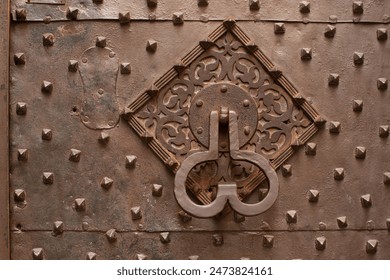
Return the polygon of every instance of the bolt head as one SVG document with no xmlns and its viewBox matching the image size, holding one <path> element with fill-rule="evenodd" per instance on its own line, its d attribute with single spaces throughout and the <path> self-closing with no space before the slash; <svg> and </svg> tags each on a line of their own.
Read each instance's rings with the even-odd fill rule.
<svg viewBox="0 0 390 280">
<path fill-rule="evenodd" d="M 362 207 L 367 208 L 371 207 L 372 205 L 372 199 L 370 194 L 367 194 L 362 196 L 361 195 L 360 199 Z"/>
<path fill-rule="evenodd" d="M 98 36 L 96 39 L 95 45 L 97 46 L 95 47 L 105 48 L 107 43 L 106 37 L 102 36 Z"/>
<path fill-rule="evenodd" d="M 372 220 L 370 220 L 366 222 L 366 226 L 367 230 L 371 231 L 374 230 L 375 226 L 374 221 Z"/>
<path fill-rule="evenodd" d="M 18 53 L 14 54 L 14 61 L 15 65 L 25 65 L 26 61 L 26 57 L 24 53 Z"/>
<path fill-rule="evenodd" d="M 75 200 L 75 207 L 76 211 L 81 212 L 82 212 L 86 210 L 86 202 L 84 198 L 78 198 L 76 199 Z"/>
<path fill-rule="evenodd" d="M 44 33 L 42 36 L 42 41 L 44 46 L 53 46 L 54 44 L 54 35 L 51 33 Z"/>
<path fill-rule="evenodd" d="M 297 211 L 293 210 L 290 210 L 286 212 L 286 219 L 287 223 L 291 224 L 293 223 L 297 223 Z"/>
<path fill-rule="evenodd" d="M 53 184 L 54 180 L 54 174 L 51 172 L 43 172 L 43 183 L 46 184 Z"/>
<path fill-rule="evenodd" d="M 345 175 L 345 173 L 344 168 L 335 168 L 333 172 L 334 179 L 337 180 L 343 180 Z"/>
<path fill-rule="evenodd" d="M 132 220 L 137 220 L 142 218 L 142 215 L 141 208 L 138 206 L 134 207 L 132 207 L 131 210 L 131 214 Z"/>
</svg>

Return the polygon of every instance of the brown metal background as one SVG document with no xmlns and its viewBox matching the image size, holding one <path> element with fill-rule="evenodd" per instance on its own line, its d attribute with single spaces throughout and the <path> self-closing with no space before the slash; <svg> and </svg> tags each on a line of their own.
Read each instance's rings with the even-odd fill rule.
<svg viewBox="0 0 390 280">
<path fill-rule="evenodd" d="M 248 2 L 210 1 L 207 7 L 198 7 L 195 1 L 159 1 L 156 9 L 149 9 L 144 1 L 95 4 L 90 1 L 80 7 L 79 22 L 66 19 L 66 9 L 79 1 L 69 1 L 63 6 L 25 4 L 21 1 L 14 1 L 11 9 L 27 7 L 27 22 L 13 21 L 11 27 L 10 67 L 11 173 L 11 258 L 16 259 L 32 259 L 32 248 L 44 248 L 44 259 L 84 259 L 87 252 L 96 252 L 100 259 L 134 259 L 141 253 L 152 259 L 185 259 L 196 254 L 202 259 L 237 259 L 242 257 L 280 259 L 389 259 L 390 238 L 386 221 L 390 216 L 390 189 L 384 182 L 384 173 L 390 171 L 389 138 L 379 137 L 379 126 L 390 124 L 389 108 L 390 100 L 388 90 L 377 89 L 377 78 L 390 78 L 389 41 L 377 41 L 377 28 L 388 28 L 390 4 L 383 1 L 364 1 L 364 15 L 352 14 L 352 1 L 324 1 L 312 3 L 310 14 L 299 13 L 298 1 L 269 1 L 262 3 L 259 11 L 250 11 Z M 284 176 L 279 169 L 280 193 L 274 206 L 263 215 L 234 221 L 233 212 L 220 219 L 192 219 L 186 222 L 179 216 L 180 209 L 173 196 L 173 175 L 122 119 L 114 129 L 104 131 L 111 137 L 105 146 L 98 142 L 100 131 L 88 129 L 79 119 L 83 88 L 79 73 L 67 71 L 70 59 L 81 61 L 81 54 L 95 43 L 96 36 L 106 36 L 108 48 L 113 50 L 120 63 L 130 62 L 131 75 L 118 75 L 116 95 L 121 110 L 218 26 L 221 20 L 234 17 L 240 26 L 329 122 L 308 142 L 317 143 L 316 155 L 307 155 L 303 146 L 287 161 L 292 167 L 292 176 Z M 331 15 L 338 15 L 334 39 L 323 36 Z M 119 24 L 117 11 L 131 11 L 131 24 Z M 184 25 L 172 24 L 172 13 L 184 11 Z M 54 33 L 54 46 L 42 46 L 43 33 Z M 379 240 L 377 253 L 366 253 L 367 240 Z M 23 189 L 26 194 L 25 203 L 14 203 L 15 189 Z M 340 74 L 340 84 L 334 88 L 328 85 L 329 73 Z M 14 65 L 13 60 L 14 53 L 25 53 L 26 65 Z M 27 103 L 27 115 L 17 115 L 15 108 L 18 101 Z M 297 211 L 297 223 L 286 223 L 286 213 L 289 209 Z M 103 189 L 99 184 L 105 175 L 115 181 L 109 190 Z M 301 48 L 312 48 L 312 59 L 307 61 L 300 59 Z M 54 184 L 43 184 L 42 172 L 54 172 Z M 86 211 L 76 211 L 74 202 L 78 197 L 86 200 Z M 64 233 L 56 235 L 52 232 L 54 221 L 63 221 Z M 367 150 L 365 159 L 354 158 L 356 146 L 364 146 Z M 43 80 L 53 82 L 53 91 L 49 94 L 40 91 Z M 364 52 L 364 64 L 360 66 L 353 63 L 354 52 Z M 80 162 L 69 161 L 70 149 L 81 150 Z M 372 207 L 362 207 L 360 196 L 368 194 L 372 196 Z M 274 22 L 284 22 L 286 30 L 284 34 L 274 34 Z M 319 202 L 308 202 L 308 190 L 319 190 Z M 146 45 L 149 38 L 157 41 L 156 53 L 147 52 Z M 329 133 L 330 121 L 341 122 L 340 133 Z M 53 129 L 52 141 L 42 140 L 41 135 L 44 128 Z M 263 247 L 263 235 L 273 235 L 273 248 Z M 344 180 L 334 180 L 334 168 L 344 168 Z M 131 207 L 141 208 L 142 219 L 132 220 Z M 336 220 L 340 216 L 347 216 L 348 228 L 340 229 Z M 316 237 L 326 237 L 326 249 L 316 249 Z M 153 184 L 162 184 L 162 197 L 152 196 Z M 127 155 L 138 156 L 134 168 L 126 167 Z M 109 229 L 116 229 L 117 241 L 110 242 L 105 234 Z M 28 149 L 28 161 L 18 160 L 18 149 Z M 363 110 L 355 113 L 352 106 L 354 100 L 363 100 Z M 170 232 L 170 243 L 161 243 L 160 232 Z M 149 23 L 150 13 L 156 14 L 156 21 Z M 49 25 L 41 21 L 49 15 L 52 19 Z M 224 244 L 216 245 L 219 235 L 223 236 Z"/>
</svg>

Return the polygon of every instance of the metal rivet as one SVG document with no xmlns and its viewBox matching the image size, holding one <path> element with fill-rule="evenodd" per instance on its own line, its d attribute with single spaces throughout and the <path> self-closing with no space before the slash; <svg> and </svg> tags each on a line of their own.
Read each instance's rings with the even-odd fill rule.
<svg viewBox="0 0 390 280">
<path fill-rule="evenodd" d="M 151 53 L 155 53 L 157 49 L 157 41 L 153 40 L 154 39 L 149 39 L 148 41 L 147 39 L 146 50 Z"/>
<path fill-rule="evenodd" d="M 183 223 L 190 222 L 188 221 L 192 220 L 192 216 L 191 216 L 185 212 L 184 211 L 180 211 L 178 214 L 180 219 Z"/>
<path fill-rule="evenodd" d="M 68 65 L 68 71 L 71 72 L 77 72 L 78 68 L 78 61 L 76 60 L 69 60 Z"/>
<path fill-rule="evenodd" d="M 170 242 L 170 233 L 168 232 L 163 232 L 161 233 L 160 234 L 160 241 L 165 244 Z"/>
<path fill-rule="evenodd" d="M 28 149 L 18 149 L 17 155 L 18 159 L 18 161 L 27 161 L 28 159 Z"/>
<path fill-rule="evenodd" d="M 196 103 L 197 108 L 198 107 L 202 107 L 203 105 L 203 101 L 201 100 L 197 100 Z"/>
<path fill-rule="evenodd" d="M 379 128 L 379 135 L 381 138 L 385 138 L 389 136 L 389 134 L 390 130 L 389 125 L 381 125 Z"/>
<path fill-rule="evenodd" d="M 385 78 L 379 78 L 377 81 L 377 88 L 380 90 L 386 90 L 388 87 L 388 80 Z"/>
<path fill-rule="evenodd" d="M 173 12 L 172 20 L 174 25 L 180 25 L 184 23 L 184 14 L 181 12 L 175 12 L 174 14 Z"/>
<path fill-rule="evenodd" d="M 44 80 L 42 83 L 41 87 L 41 91 L 44 93 L 49 94 L 51 94 L 53 90 L 53 84 L 51 82 L 47 81 Z"/>
<path fill-rule="evenodd" d="M 385 172 L 383 176 L 383 183 L 386 185 L 390 185 L 390 172 Z"/>
<path fill-rule="evenodd" d="M 46 46 L 53 46 L 54 44 L 54 35 L 51 33 L 44 33 L 42 36 L 43 45 Z"/>
<path fill-rule="evenodd" d="M 354 64 L 357 65 L 362 65 L 364 62 L 364 54 L 360 52 L 355 52 L 353 56 Z"/>
<path fill-rule="evenodd" d="M 301 1 L 299 4 L 299 11 L 302 13 L 309 13 L 310 11 L 310 3 L 306 1 Z"/>
<path fill-rule="evenodd" d="M 341 123 L 336 121 L 332 121 L 330 122 L 329 131 L 331 133 L 339 133 L 341 129 Z"/>
<path fill-rule="evenodd" d="M 354 113 L 355 112 L 361 112 L 363 109 L 363 101 L 361 100 L 353 100 L 353 105 L 352 105 Z"/>
<path fill-rule="evenodd" d="M 319 237 L 318 236 L 315 240 L 315 248 L 318 250 L 324 250 L 326 247 L 326 238 L 323 236 Z"/>
<path fill-rule="evenodd" d="M 88 59 L 86 58 L 82 58 L 82 62 L 85 63 L 89 62 L 88 61 Z"/>
<path fill-rule="evenodd" d="M 222 234 L 213 234 L 213 244 L 216 246 L 222 246 L 224 243 L 224 239 Z"/>
<path fill-rule="evenodd" d="M 82 222 L 82 229 L 83 231 L 87 231 L 89 228 L 89 223 L 87 222 Z"/>
<path fill-rule="evenodd" d="M 98 142 L 101 144 L 106 145 L 109 141 L 110 137 L 109 134 L 108 134 L 105 132 L 101 132 L 98 138 Z"/>
<path fill-rule="evenodd" d="M 86 255 L 86 260 L 96 260 L 97 258 L 97 254 L 93 252 L 88 252 Z"/>
<path fill-rule="evenodd" d="M 75 199 L 75 207 L 76 211 L 81 212 L 86 210 L 86 202 L 84 198 L 79 198 Z"/>
<path fill-rule="evenodd" d="M 208 5 L 209 4 L 209 0 L 198 0 L 198 6 L 200 7 L 204 7 Z"/>
<path fill-rule="evenodd" d="M 307 195 L 308 197 L 308 201 L 311 202 L 318 202 L 319 198 L 319 191 L 317 190 L 309 190 Z"/>
<path fill-rule="evenodd" d="M 245 107 L 249 107 L 250 105 L 250 101 L 248 99 L 244 99 L 246 100 L 243 100 L 243 106 Z"/>
<path fill-rule="evenodd" d="M 367 241 L 366 242 L 366 252 L 369 254 L 375 254 L 377 252 L 378 242 L 379 244 L 378 240 L 369 240 Z"/>
<path fill-rule="evenodd" d="M 284 34 L 286 30 L 285 25 L 284 23 L 275 23 L 274 26 L 274 33 L 277 34 Z"/>
<path fill-rule="evenodd" d="M 250 10 L 255 11 L 260 9 L 260 1 L 258 0 L 250 0 L 249 2 L 249 6 Z"/>
<path fill-rule="evenodd" d="M 301 60 L 311 60 L 312 58 L 312 49 L 310 48 L 302 48 L 300 52 Z"/>
<path fill-rule="evenodd" d="M 25 115 L 27 111 L 27 104 L 23 102 L 18 102 L 16 105 L 16 111 L 17 115 Z"/>
<path fill-rule="evenodd" d="M 111 51 L 109 54 L 110 59 L 111 58 L 114 58 L 116 54 L 114 54 L 116 53 Z"/>
<path fill-rule="evenodd" d="M 197 255 L 192 255 L 187 258 L 190 260 L 199 260 L 199 256 Z"/>
<path fill-rule="evenodd" d="M 42 140 L 45 140 L 50 141 L 52 138 L 52 130 L 50 129 L 43 129 L 42 132 L 41 136 Z"/>
<path fill-rule="evenodd" d="M 43 183 L 46 184 L 53 184 L 54 180 L 54 174 L 51 172 L 43 172 Z"/>
<path fill-rule="evenodd" d="M 106 190 L 110 189 L 114 181 L 110 178 L 109 177 L 105 177 L 101 180 L 100 185 L 100 186 Z"/>
<path fill-rule="evenodd" d="M 328 80 L 328 85 L 334 87 L 338 86 L 339 84 L 339 74 L 331 73 L 330 75 L 329 73 Z"/>
<path fill-rule="evenodd" d="M 282 171 L 282 173 L 284 177 L 291 176 L 292 172 L 292 165 L 290 164 L 287 164 L 283 165 L 281 169 Z"/>
<path fill-rule="evenodd" d="M 380 28 L 378 29 L 377 30 L 377 38 L 379 41 L 383 41 L 387 40 L 388 37 L 387 30 L 386 28 Z"/>
<path fill-rule="evenodd" d="M 262 244 L 263 242 L 263 247 L 268 248 L 272 248 L 274 244 L 274 236 L 272 235 L 263 235 L 262 242 L 263 240 Z"/>
<path fill-rule="evenodd" d="M 370 220 L 366 222 L 366 226 L 367 230 L 371 231 L 374 230 L 375 226 L 375 224 L 373 220 Z"/>
<path fill-rule="evenodd" d="M 223 93 L 227 92 L 227 86 L 226 85 L 222 85 L 220 88 L 220 91 Z"/>
<path fill-rule="evenodd" d="M 333 38 L 335 36 L 336 30 L 336 26 L 332 25 L 327 25 L 327 27 L 325 29 L 324 33 L 325 37 L 329 38 Z"/>
<path fill-rule="evenodd" d="M 26 194 L 24 190 L 20 189 L 16 189 L 14 192 L 14 200 L 17 202 L 24 202 L 26 198 Z"/>
<path fill-rule="evenodd" d="M 323 231 L 326 230 L 327 227 L 325 223 L 323 222 L 319 222 L 319 226 L 318 224 L 319 230 Z"/>
<path fill-rule="evenodd" d="M 157 6 L 158 0 L 147 0 L 147 6 L 150 8 L 155 8 Z"/>
<path fill-rule="evenodd" d="M 13 59 L 14 57 L 14 61 L 15 65 L 25 65 L 26 61 L 26 57 L 24 53 L 15 53 Z"/>
<path fill-rule="evenodd" d="M 108 241 L 112 243 L 112 242 L 116 242 L 117 240 L 117 234 L 115 229 L 112 229 L 108 230 L 105 234 Z"/>
<path fill-rule="evenodd" d="M 329 18 L 329 23 L 334 24 L 336 24 L 338 20 L 338 17 L 335 15 L 330 15 Z"/>
<path fill-rule="evenodd" d="M 355 149 L 355 158 L 360 159 L 365 159 L 366 155 L 366 148 L 362 146 L 357 146 Z"/>
<path fill-rule="evenodd" d="M 163 186 L 159 184 L 153 184 L 152 191 L 152 195 L 157 197 L 161 197 L 163 189 Z"/>
<path fill-rule="evenodd" d="M 25 21 L 27 17 L 27 10 L 22 8 L 23 9 L 16 9 L 15 12 L 16 20 L 19 21 Z"/>
<path fill-rule="evenodd" d="M 132 206 L 131 211 L 132 220 L 137 220 L 142 218 L 142 215 L 141 208 L 138 206 L 134 207 L 133 208 Z"/>
<path fill-rule="evenodd" d="M 98 94 L 101 95 L 104 93 L 104 90 L 100 88 L 99 90 L 98 88 Z"/>
<path fill-rule="evenodd" d="M 130 12 L 122 13 L 120 12 L 118 15 L 118 17 L 120 24 L 126 24 L 130 23 L 131 18 L 130 16 Z"/>
<path fill-rule="evenodd" d="M 305 145 L 305 154 L 308 155 L 314 155 L 316 154 L 316 150 L 317 146 L 316 143 L 310 142 Z"/>
<path fill-rule="evenodd" d="M 335 168 L 333 172 L 333 176 L 335 180 L 343 180 L 345 175 L 345 173 L 344 168 Z"/>
<path fill-rule="evenodd" d="M 203 132 L 203 128 L 202 127 L 198 127 L 197 130 L 197 131 L 198 134 L 202 134 Z"/>
<path fill-rule="evenodd" d="M 132 74 L 131 73 L 131 67 L 130 63 L 121 63 L 120 68 L 120 70 L 121 74 L 126 75 Z"/>
<path fill-rule="evenodd" d="M 59 235 L 63 233 L 64 229 L 64 225 L 62 221 L 55 221 L 53 224 L 53 231 L 54 235 Z"/>
<path fill-rule="evenodd" d="M 68 159 L 73 162 L 79 162 L 81 157 L 81 151 L 76 149 L 71 149 L 70 152 L 69 157 Z"/>
<path fill-rule="evenodd" d="M 338 227 L 341 229 L 343 229 L 347 227 L 348 226 L 347 217 L 345 216 L 341 216 L 336 219 Z"/>
<path fill-rule="evenodd" d="M 361 1 L 354 1 L 352 5 L 352 9 L 354 14 L 362 14 L 364 11 L 363 6 L 363 2 Z"/>
<path fill-rule="evenodd" d="M 136 255 L 135 259 L 138 260 L 146 260 L 147 258 L 148 257 L 144 254 L 136 254 Z"/>
<path fill-rule="evenodd" d="M 291 224 L 292 223 L 297 223 L 297 211 L 293 210 L 290 210 L 286 212 L 286 219 L 287 223 Z"/>
<path fill-rule="evenodd" d="M 362 195 L 360 198 L 361 203 L 362 207 L 367 208 L 372 206 L 372 199 L 370 194 L 365 194 L 367 195 Z"/>
<path fill-rule="evenodd" d="M 44 250 L 41 248 L 34 248 L 32 251 L 32 256 L 33 260 L 43 260 L 44 256 Z"/>
<path fill-rule="evenodd" d="M 72 7 L 68 7 L 66 14 L 66 17 L 71 20 L 76 20 L 78 16 L 79 10 L 79 9 Z"/>
<path fill-rule="evenodd" d="M 133 155 L 129 155 L 127 156 L 126 157 L 126 168 L 134 168 L 137 160 L 137 157 Z"/>
<path fill-rule="evenodd" d="M 249 135 L 251 131 L 251 130 L 249 126 L 245 126 L 244 129 L 244 133 L 245 135 Z"/>
<path fill-rule="evenodd" d="M 107 37 L 99 36 L 96 39 L 95 45 L 97 46 L 95 47 L 105 48 L 107 43 L 106 38 Z"/>
</svg>

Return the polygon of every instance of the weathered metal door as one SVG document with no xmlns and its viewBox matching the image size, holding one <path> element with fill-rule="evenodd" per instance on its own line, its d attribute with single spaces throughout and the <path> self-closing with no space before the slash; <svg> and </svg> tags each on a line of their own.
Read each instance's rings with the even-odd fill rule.
<svg viewBox="0 0 390 280">
<path fill-rule="evenodd" d="M 390 257 L 390 151 L 389 147 L 390 97 L 388 86 L 390 71 L 388 32 L 390 5 L 389 1 L 308 1 L 150 0 L 134 1 L 12 0 L 10 4 L 11 21 L 7 20 L 7 1 L 2 1 L 3 59 L 11 62 L 2 66 L 2 163 L 2 225 L 1 257 L 16 259 L 297 259 L 385 259 Z"/>
</svg>

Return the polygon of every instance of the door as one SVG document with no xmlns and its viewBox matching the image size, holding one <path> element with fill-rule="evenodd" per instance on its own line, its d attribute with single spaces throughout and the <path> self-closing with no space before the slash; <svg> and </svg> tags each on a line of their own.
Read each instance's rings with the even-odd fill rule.
<svg viewBox="0 0 390 280">
<path fill-rule="evenodd" d="M 3 227 L 2 256 L 18 259 L 389 259 L 390 201 L 389 97 L 388 82 L 390 71 L 388 35 L 390 4 L 373 1 L 255 1 L 173 1 L 169 0 L 117 1 L 30 0 L 12 0 L 10 4 L 9 67 L 3 66 L 2 92 L 10 99 L 4 103 L 3 124 L 9 123 L 9 136 L 3 138 L 3 155 L 8 158 L 6 148 L 9 143 L 9 165 L 3 160 L 1 177 L 5 183 L 0 197 L 10 205 L 1 209 L 2 220 L 9 220 L 9 228 Z M 2 32 L 7 35 L 7 21 L 3 20 Z"/>
</svg>

